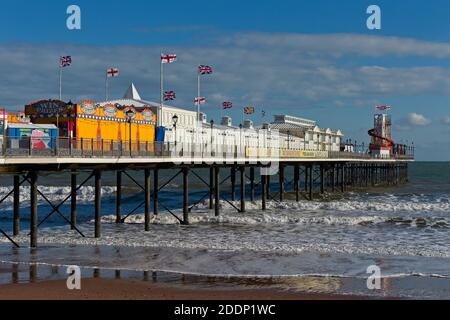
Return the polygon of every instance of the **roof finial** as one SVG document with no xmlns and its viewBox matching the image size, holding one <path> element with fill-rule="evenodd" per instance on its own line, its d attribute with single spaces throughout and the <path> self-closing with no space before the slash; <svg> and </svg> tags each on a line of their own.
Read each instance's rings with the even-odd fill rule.
<svg viewBox="0 0 450 320">
<path fill-rule="evenodd" d="M 124 95 L 123 99 L 129 99 L 138 100 L 142 100 L 133 82 L 130 86 Z"/>
</svg>

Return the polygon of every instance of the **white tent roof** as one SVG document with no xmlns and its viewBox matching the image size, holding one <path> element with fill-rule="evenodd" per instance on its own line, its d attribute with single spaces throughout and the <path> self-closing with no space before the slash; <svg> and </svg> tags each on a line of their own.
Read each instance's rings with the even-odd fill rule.
<svg viewBox="0 0 450 320">
<path fill-rule="evenodd" d="M 142 100 L 133 82 L 130 86 L 124 95 L 123 99 L 141 100 Z"/>
</svg>

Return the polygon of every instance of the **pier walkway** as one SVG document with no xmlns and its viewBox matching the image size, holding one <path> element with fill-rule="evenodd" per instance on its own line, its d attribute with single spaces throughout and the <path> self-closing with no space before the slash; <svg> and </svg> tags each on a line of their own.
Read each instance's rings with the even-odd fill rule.
<svg viewBox="0 0 450 320">
<path fill-rule="evenodd" d="M 21 206 L 20 199 L 20 188 L 25 184 L 30 184 L 30 247 L 38 247 L 38 228 L 47 221 L 50 216 L 57 215 L 82 237 L 86 237 L 77 227 L 77 192 L 90 181 L 94 179 L 95 197 L 94 204 L 95 238 L 101 237 L 102 172 L 109 171 L 116 173 L 116 223 L 124 223 L 128 217 L 142 209 L 145 217 L 144 229 L 151 232 L 151 214 L 158 216 L 160 208 L 175 217 L 182 224 L 189 224 L 189 215 L 194 208 L 203 201 L 209 201 L 209 207 L 217 217 L 220 213 L 220 202 L 225 201 L 241 213 L 246 213 L 246 200 L 255 201 L 258 193 L 262 211 L 266 209 L 267 201 L 285 201 L 286 192 L 293 192 L 296 201 L 313 200 L 316 195 L 328 193 L 343 193 L 350 189 L 400 185 L 408 182 L 408 163 L 414 160 L 414 150 L 410 149 L 404 154 L 381 159 L 366 153 L 264 148 L 246 146 L 241 149 L 193 144 L 159 143 L 119 143 L 112 141 L 84 141 L 61 139 L 51 141 L 47 149 L 34 149 L 32 138 L 24 140 L 7 139 L 0 152 L 0 174 L 13 177 L 13 186 L 10 192 L 0 200 L 0 205 L 9 197 L 13 197 L 13 236 L 0 229 L 0 233 L 9 239 L 14 245 L 19 246 L 14 240 L 20 233 Z M 59 204 L 53 203 L 40 191 L 38 185 L 39 175 L 59 174 L 65 172 L 70 173 L 70 194 Z M 183 216 L 179 217 L 160 201 L 158 195 L 161 190 L 178 177 L 182 177 L 183 199 Z M 143 203 L 127 214 L 122 211 L 122 181 L 124 177 L 132 180 L 142 191 Z M 189 181 L 191 177 L 205 185 L 205 196 L 194 204 L 189 199 Z M 53 209 L 38 222 L 38 196 Z M 160 183 L 160 170 L 175 170 L 176 174 L 166 182 Z M 143 171 L 143 181 L 138 181 L 130 175 L 128 171 Z M 70 218 L 61 213 L 61 206 L 70 201 Z M 79 183 L 78 178 L 80 172 L 88 172 L 88 178 Z M 220 193 L 226 182 L 232 193 Z M 197 173 L 198 169 L 209 169 L 209 176 Z M 286 190 L 286 186 L 290 186 L 291 190 Z"/>
</svg>

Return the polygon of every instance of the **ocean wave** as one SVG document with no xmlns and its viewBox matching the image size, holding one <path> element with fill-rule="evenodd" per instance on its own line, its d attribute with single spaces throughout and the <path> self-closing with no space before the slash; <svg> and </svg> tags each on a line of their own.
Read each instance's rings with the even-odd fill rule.
<svg viewBox="0 0 450 320">
<path fill-rule="evenodd" d="M 365 199 L 357 200 L 345 199 L 347 200 L 327 201 L 317 201 L 307 202 L 309 201 L 295 202 L 272 203 L 267 207 L 270 209 L 319 211 L 319 210 L 334 211 L 347 211 L 370 212 L 450 212 L 450 203 L 448 202 L 437 201 L 429 202 L 416 202 L 412 200 L 404 201 L 394 198 L 388 199 L 390 200 L 380 198 L 375 200 Z"/>
<path fill-rule="evenodd" d="M 287 203 L 283 204 L 283 210 L 280 210 L 280 203 L 272 202 L 268 203 L 268 211 L 264 212 L 258 211 L 261 203 L 253 202 L 246 208 L 250 211 L 244 214 L 233 212 L 231 206 L 226 202 L 221 202 L 221 206 L 224 211 L 220 216 L 216 217 L 213 212 L 200 209 L 208 207 L 207 203 L 203 203 L 198 210 L 190 215 L 190 224 L 218 224 L 241 225 L 318 225 L 341 226 L 367 226 L 383 224 L 395 226 L 405 226 L 421 228 L 427 227 L 436 228 L 450 228 L 450 220 L 446 218 L 436 217 L 409 216 L 373 215 L 342 215 L 334 211 L 333 214 L 326 214 L 326 212 L 316 213 L 320 210 L 310 210 L 310 212 L 300 209 L 304 205 L 301 203 Z M 179 224 L 179 220 L 168 214 L 164 214 L 157 217 L 151 217 L 151 223 L 164 225 Z M 124 222 L 130 224 L 142 224 L 146 221 L 144 214 L 136 214 L 128 217 Z M 102 216 L 102 223 L 115 223 L 116 219 L 114 215 Z M 182 214 L 179 210 L 175 211 L 181 218 Z"/>
<path fill-rule="evenodd" d="M 71 189 L 70 187 L 56 186 L 39 186 L 39 191 L 43 193 L 50 201 L 61 201 L 65 199 L 70 195 Z M 95 188 L 92 186 L 83 186 L 78 190 L 77 195 L 77 201 L 82 203 L 87 202 L 94 201 L 95 197 Z M 20 202 L 26 202 L 30 200 L 30 186 L 21 186 L 20 191 Z M 116 187 L 106 186 L 102 186 L 102 192 L 103 196 L 111 195 L 115 193 L 117 189 Z M 11 192 L 13 187 L 8 187 L 2 186 L 0 189 L 0 198 L 3 198 Z M 12 195 L 3 201 L 3 205 L 13 205 L 13 199 Z M 38 197 L 39 201 L 44 201 L 39 195 Z"/>
</svg>

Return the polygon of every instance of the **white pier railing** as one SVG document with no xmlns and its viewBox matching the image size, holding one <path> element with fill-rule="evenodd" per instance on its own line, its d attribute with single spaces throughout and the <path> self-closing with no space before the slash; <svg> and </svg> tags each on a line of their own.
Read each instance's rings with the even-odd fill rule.
<svg viewBox="0 0 450 320">
<path fill-rule="evenodd" d="M 216 157 L 228 159 L 240 159 L 244 158 L 255 159 L 261 158 L 268 159 L 389 159 L 414 160 L 414 150 L 408 148 L 402 153 L 395 153 L 388 157 L 381 158 L 365 152 L 305 150 L 292 148 L 290 149 L 274 147 L 269 148 L 253 146 L 232 146 L 211 144 L 160 142 L 119 141 L 111 140 L 52 138 L 16 137 L 6 137 L 6 143 L 1 143 L 1 150 L 0 157 L 7 158 L 50 158 L 54 157 L 75 158 L 126 158 L 166 158 L 170 157 L 179 158 L 187 157 L 194 158 L 212 158 Z M 0 143 L 4 139 L 0 138 Z"/>
</svg>

